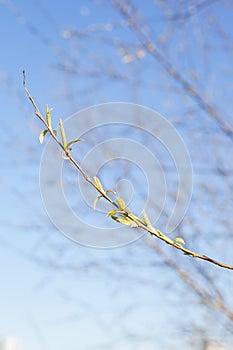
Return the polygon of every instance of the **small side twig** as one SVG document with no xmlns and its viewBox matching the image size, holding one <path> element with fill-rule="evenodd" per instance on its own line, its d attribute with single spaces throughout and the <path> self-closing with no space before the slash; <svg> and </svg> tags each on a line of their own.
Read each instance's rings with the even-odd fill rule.
<svg viewBox="0 0 233 350">
<path fill-rule="evenodd" d="M 155 228 L 149 223 L 149 224 L 144 220 L 142 220 L 136 216 L 122 204 L 123 200 L 119 199 L 115 202 L 112 198 L 108 196 L 106 192 L 98 182 L 92 180 L 70 153 L 69 149 L 65 148 L 61 141 L 58 138 L 56 134 L 48 124 L 46 120 L 41 113 L 34 99 L 31 95 L 26 85 L 26 73 L 27 72 L 23 71 L 23 87 L 26 92 L 29 99 L 35 110 L 35 115 L 39 118 L 46 128 L 54 140 L 59 146 L 63 151 L 65 155 L 73 164 L 78 170 L 86 181 L 92 186 L 100 193 L 101 197 L 105 198 L 108 202 L 112 204 L 117 210 L 108 213 L 108 215 L 118 222 L 125 224 L 134 223 L 134 225 L 129 225 L 135 227 L 140 228 L 148 232 L 152 236 L 158 238 L 166 243 L 171 246 L 181 251 L 185 254 L 192 257 L 204 260 L 208 262 L 216 265 L 223 268 L 233 270 L 233 266 L 220 262 L 209 257 L 205 255 L 199 254 L 186 248 L 175 240 L 174 241 L 168 237 L 159 230 Z M 116 215 L 120 213 L 120 217 Z"/>
</svg>

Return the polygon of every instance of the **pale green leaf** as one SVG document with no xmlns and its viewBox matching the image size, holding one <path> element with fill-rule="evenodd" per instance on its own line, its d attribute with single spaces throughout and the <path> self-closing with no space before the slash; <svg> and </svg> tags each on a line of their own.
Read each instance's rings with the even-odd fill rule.
<svg viewBox="0 0 233 350">
<path fill-rule="evenodd" d="M 67 144 L 65 132 L 62 121 L 62 119 L 60 119 L 59 122 L 60 131 L 62 139 L 62 143 L 65 150 L 67 150 Z"/>
<path fill-rule="evenodd" d="M 68 141 L 67 148 L 68 149 L 72 150 L 71 149 L 70 146 L 75 143 L 85 141 L 83 139 L 79 138 L 74 140 L 73 140 L 69 142 Z"/>
<path fill-rule="evenodd" d="M 113 215 L 114 216 L 111 216 L 112 219 L 122 224 L 132 227 L 138 227 L 137 224 L 132 221 L 126 217 L 122 218 L 118 217 Z"/>
<path fill-rule="evenodd" d="M 95 211 L 97 203 L 102 196 L 103 195 L 98 195 L 100 196 L 96 196 L 98 197 L 94 200 L 93 204 L 93 208 Z"/>
<path fill-rule="evenodd" d="M 129 226 L 131 226 L 132 222 L 128 220 L 123 218 L 115 217 L 113 216 L 112 218 L 116 221 L 122 224 Z"/>
<path fill-rule="evenodd" d="M 92 177 L 94 178 L 94 181 L 97 188 L 102 192 L 104 192 L 104 190 L 100 181 L 98 177 L 96 176 Z"/>
<path fill-rule="evenodd" d="M 46 120 L 49 127 L 50 128 L 52 129 L 51 118 L 50 111 L 51 113 L 52 109 L 49 109 L 48 104 L 46 104 Z"/>
<path fill-rule="evenodd" d="M 106 193 L 116 194 L 116 192 L 112 190 L 108 189 L 107 191 L 106 189 Z"/>
<path fill-rule="evenodd" d="M 186 244 L 185 243 L 185 242 L 182 238 L 178 237 L 176 239 L 175 237 L 175 242 L 178 243 Z"/>
<path fill-rule="evenodd" d="M 44 139 L 45 136 L 48 131 L 49 130 L 44 130 L 40 133 L 39 138 L 39 140 L 41 144 L 43 143 Z"/>
<path fill-rule="evenodd" d="M 116 197 L 116 201 L 120 210 L 124 211 L 126 206 L 125 207 L 125 203 L 123 199 L 119 197 Z"/>
<path fill-rule="evenodd" d="M 150 229 L 154 229 L 154 228 L 149 219 L 145 210 L 142 211 L 142 216 L 144 224 Z"/>
<path fill-rule="evenodd" d="M 107 217 L 112 216 L 123 212 L 120 210 L 112 210 L 114 211 L 109 211 L 106 215 Z"/>
</svg>

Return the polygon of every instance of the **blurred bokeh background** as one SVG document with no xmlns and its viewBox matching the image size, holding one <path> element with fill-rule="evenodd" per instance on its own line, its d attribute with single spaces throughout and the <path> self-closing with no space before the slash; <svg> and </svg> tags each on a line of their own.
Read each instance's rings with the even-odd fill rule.
<svg viewBox="0 0 233 350">
<path fill-rule="evenodd" d="M 61 234 L 51 223 L 46 213 L 40 196 L 39 179 L 40 160 L 43 148 L 38 139 L 41 127 L 22 88 L 22 70 L 26 69 L 28 86 L 40 109 L 44 112 L 46 103 L 53 108 L 54 124 L 84 108 L 106 102 L 132 102 L 155 109 L 170 121 L 181 135 L 190 154 L 193 168 L 193 193 L 191 203 L 184 219 L 178 228 L 189 248 L 229 264 L 233 264 L 233 218 L 232 211 L 233 175 L 233 121 L 232 117 L 233 5 L 230 0 L 107 1 L 100 0 L 47 2 L 43 0 L 20 1 L 16 0 L 0 0 L 0 34 L 1 52 L 0 65 L 1 173 L 0 290 L 0 328 L 1 350 L 76 349 L 147 349 L 196 349 L 200 350 L 233 349 L 233 273 L 202 261 L 194 260 L 155 240 L 146 236 L 122 248 L 106 250 L 92 249 L 78 245 Z M 176 198 L 176 173 L 168 159 L 161 154 L 160 161 L 165 173 L 168 189 L 168 201 L 164 213 L 165 218 Z M 115 171 L 110 171 L 106 180 L 113 182 L 121 179 Z M 163 216 L 159 228 L 163 230 Z"/>
</svg>

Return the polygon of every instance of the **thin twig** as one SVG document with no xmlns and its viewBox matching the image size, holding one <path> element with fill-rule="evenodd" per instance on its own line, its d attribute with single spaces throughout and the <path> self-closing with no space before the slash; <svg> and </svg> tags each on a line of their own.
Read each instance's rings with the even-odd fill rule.
<svg viewBox="0 0 233 350">
<path fill-rule="evenodd" d="M 226 306 L 220 293 L 216 287 L 214 286 L 212 281 L 212 286 L 216 294 L 215 298 L 212 293 L 209 292 L 207 288 L 202 287 L 199 280 L 192 277 L 192 275 L 179 266 L 179 264 L 166 253 L 162 250 L 160 246 L 153 240 L 147 240 L 147 242 L 152 248 L 156 250 L 158 254 L 162 257 L 166 265 L 167 265 L 178 274 L 183 281 L 193 290 L 197 293 L 197 295 L 201 298 L 203 303 L 223 312 L 229 319 L 231 321 L 233 321 L 233 311 L 227 306 Z"/>
<path fill-rule="evenodd" d="M 96 185 L 77 162 L 71 155 L 69 151 L 65 149 L 63 145 L 58 138 L 51 128 L 49 126 L 45 119 L 39 110 L 39 109 L 36 104 L 34 99 L 27 88 L 26 83 L 26 73 L 24 69 L 23 72 L 23 86 L 28 96 L 28 97 L 32 104 L 35 109 L 35 114 L 43 123 L 50 134 L 63 151 L 65 155 L 73 164 L 80 172 L 86 181 L 92 185 L 101 195 L 113 205 L 118 208 L 118 206 L 105 192 L 100 190 Z"/>
<path fill-rule="evenodd" d="M 60 147 L 64 152 L 66 156 L 80 172 L 85 180 L 98 191 L 101 195 L 103 197 L 114 206 L 121 211 L 124 217 L 129 219 L 136 224 L 136 227 L 140 228 L 146 231 L 155 237 L 160 239 L 169 245 L 181 251 L 185 254 L 191 256 L 195 258 L 201 259 L 216 265 L 220 267 L 228 269 L 233 270 L 233 266 L 226 264 L 222 263 L 207 256 L 196 253 L 186 248 L 182 245 L 172 240 L 157 229 L 153 227 L 149 227 L 141 220 L 134 215 L 133 215 L 131 211 L 123 210 L 119 207 L 118 203 L 114 202 L 106 193 L 106 192 L 97 186 L 90 178 L 87 174 L 73 157 L 67 149 L 62 144 L 41 113 L 34 99 L 27 88 L 26 83 L 26 73 L 27 72 L 23 71 L 23 87 L 27 94 L 30 101 L 35 109 L 35 115 L 40 119 L 55 141 Z"/>
<path fill-rule="evenodd" d="M 185 78 L 165 56 L 159 51 L 154 42 L 145 32 L 142 28 L 145 23 L 140 16 L 140 23 L 137 16 L 136 17 L 137 10 L 131 1 L 127 1 L 123 2 L 118 0 L 113 0 L 113 4 L 127 21 L 136 35 L 139 41 L 146 51 L 161 65 L 171 78 L 175 80 L 197 105 L 213 119 L 214 119 L 223 133 L 227 136 L 233 141 L 233 130 L 228 122 L 227 122 L 216 112 L 215 108 L 204 99 L 196 88 Z M 146 23 L 147 28 L 149 23 Z"/>
</svg>

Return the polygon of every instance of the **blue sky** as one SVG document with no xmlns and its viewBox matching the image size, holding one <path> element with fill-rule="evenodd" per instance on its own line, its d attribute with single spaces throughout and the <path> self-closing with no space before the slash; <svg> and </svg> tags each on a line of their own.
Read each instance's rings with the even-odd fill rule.
<svg viewBox="0 0 233 350">
<path fill-rule="evenodd" d="M 224 319 L 218 326 L 214 325 L 217 312 L 210 313 L 198 303 L 197 297 L 172 270 L 162 264 L 159 256 L 142 239 L 120 249 L 96 250 L 82 247 L 72 242 L 55 229 L 47 216 L 40 196 L 39 179 L 40 160 L 43 148 L 37 140 L 42 125 L 33 117 L 33 109 L 22 90 L 22 70 L 26 69 L 28 86 L 43 112 L 47 102 L 52 107 L 55 126 L 60 117 L 65 118 L 82 109 L 99 103 L 119 101 L 138 103 L 156 109 L 177 127 L 187 146 L 192 158 L 194 173 L 194 193 L 187 219 L 182 226 L 186 233 L 186 239 L 198 249 L 230 263 L 232 259 L 232 244 L 226 245 L 226 240 L 232 242 L 231 230 L 233 226 L 231 193 L 233 184 L 231 176 L 221 177 L 216 171 L 217 166 L 229 173 L 232 168 L 231 141 L 220 132 L 217 125 L 184 92 L 175 82 L 166 78 L 166 74 L 159 64 L 146 54 L 144 61 L 136 58 L 140 45 L 132 32 L 122 24 L 124 20 L 109 1 L 71 1 L 61 2 L 29 1 L 25 2 L 2 0 L 0 4 L 0 37 L 1 47 L 0 74 L 1 162 L 0 300 L 0 339 L 9 336 L 19 337 L 23 343 L 23 350 L 61 349 L 162 349 L 191 348 L 190 337 L 197 338 L 193 332 L 204 329 L 208 336 L 210 329 L 205 328 L 205 318 L 212 325 L 211 340 L 232 343 L 232 334 L 224 329 Z M 142 12 L 152 25 L 152 33 L 160 45 L 161 52 L 186 76 L 217 109 L 222 117 L 232 125 L 231 89 L 232 73 L 232 10 L 230 1 L 218 1 L 207 9 L 196 13 L 188 23 L 182 21 L 176 26 L 164 18 L 164 14 L 182 12 L 181 4 L 177 9 L 174 1 L 168 2 L 163 7 L 148 1 L 143 4 Z M 185 268 L 199 278 L 198 265 L 184 264 L 186 258 L 167 249 L 166 251 Z M 220 276 L 213 267 L 208 267 L 208 273 L 216 277 L 219 288 L 227 282 L 232 289 L 232 276 L 225 272 Z M 118 49 L 112 43 L 113 37 L 129 44 L 126 52 Z M 168 190 L 172 197 L 174 181 L 172 172 L 167 175 Z M 80 69 L 79 76 L 68 72 L 73 69 Z M 185 309 L 185 315 L 179 316 L 182 305 Z M 166 209 L 170 209 L 173 202 L 168 200 Z M 163 158 L 164 165 L 173 166 Z M 111 76 L 111 72 L 117 72 L 117 77 Z M 142 2 L 136 1 L 136 5 L 140 7 Z M 132 63 L 125 62 L 132 57 Z M 230 296 L 226 293 L 230 305 Z"/>
</svg>

